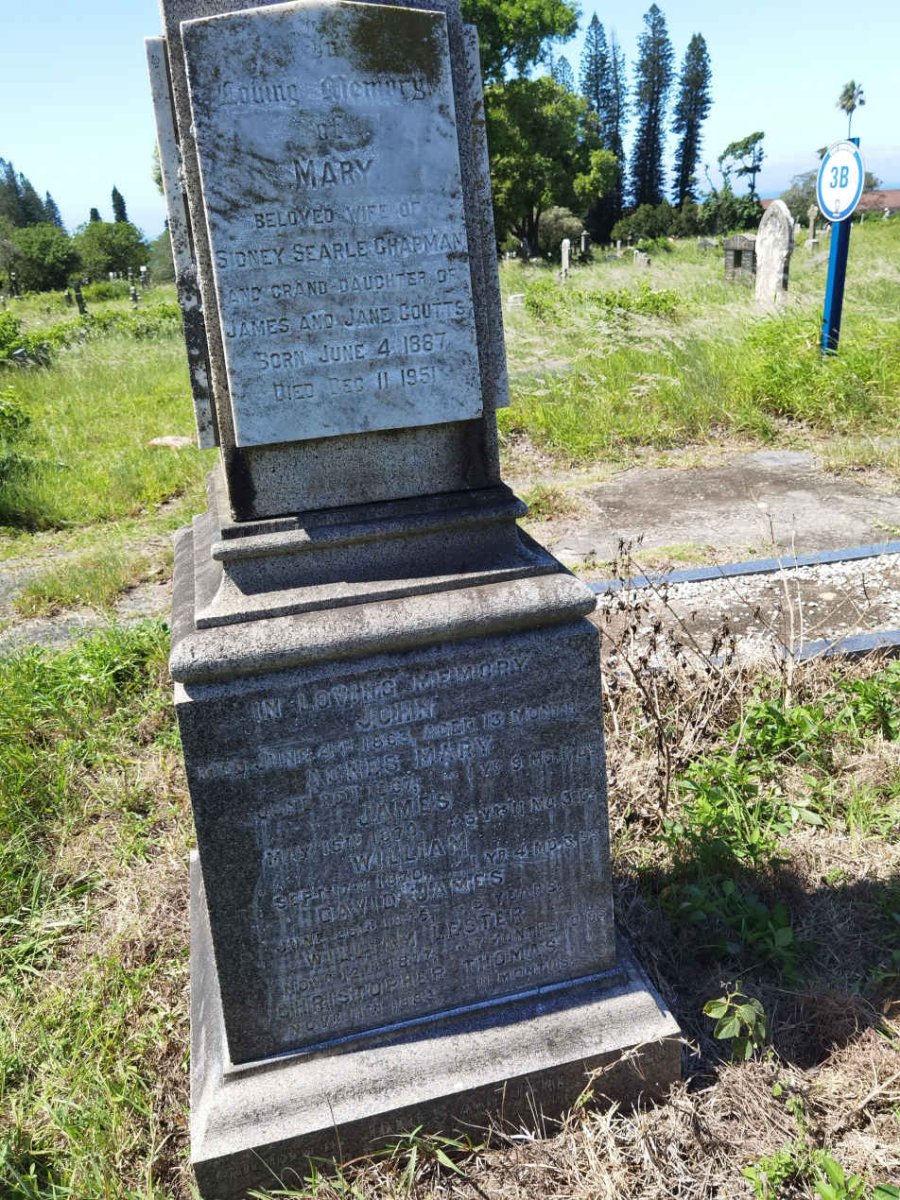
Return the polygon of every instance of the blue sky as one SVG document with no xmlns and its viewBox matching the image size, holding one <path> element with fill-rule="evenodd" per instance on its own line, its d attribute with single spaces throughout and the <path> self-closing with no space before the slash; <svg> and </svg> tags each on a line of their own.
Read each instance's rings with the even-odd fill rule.
<svg viewBox="0 0 900 1200">
<path fill-rule="evenodd" d="M 834 105 L 841 88 L 851 77 L 864 86 L 867 104 L 854 115 L 853 132 L 861 137 L 865 164 L 889 186 L 900 186 L 900 0 L 823 0 L 801 5 L 798 0 L 760 0 L 748 5 L 722 0 L 659 0 L 679 64 L 693 32 L 704 34 L 712 62 L 714 103 L 704 131 L 703 160 L 713 165 L 726 144 L 759 129 L 764 130 L 767 156 L 758 184 L 761 195 L 778 195 L 794 174 L 816 167 L 816 148 L 846 135 L 846 121 Z M 51 191 L 70 230 L 87 219 L 91 205 L 111 220 L 110 190 L 115 183 L 125 198 L 130 218 L 152 237 L 163 229 L 164 205 L 150 178 L 154 132 L 142 38 L 160 32 L 156 0 L 56 0 L 37 11 L 17 0 L 3 0 L 0 54 L 0 155 L 29 177 L 39 192 Z M 614 31 L 625 53 L 630 79 L 647 0 L 620 0 L 606 8 L 584 3 L 580 36 L 556 50 L 570 59 L 577 75 L 584 29 L 595 10 L 609 33 Z"/>
</svg>

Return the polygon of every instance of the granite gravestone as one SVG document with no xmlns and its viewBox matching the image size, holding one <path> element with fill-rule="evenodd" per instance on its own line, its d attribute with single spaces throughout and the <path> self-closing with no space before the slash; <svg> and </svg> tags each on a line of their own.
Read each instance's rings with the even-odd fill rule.
<svg viewBox="0 0 900 1200">
<path fill-rule="evenodd" d="M 789 210 L 783 200 L 775 200 L 767 207 L 760 224 L 756 238 L 756 269 L 755 300 L 763 307 L 772 309 L 783 304 L 787 298 L 789 265 L 794 242 L 794 222 Z"/>
<path fill-rule="evenodd" d="M 332 1 L 253 5 L 235 0 L 162 0 L 166 37 L 147 43 L 199 434 L 222 447 L 205 514 L 178 535 L 171 667 L 198 842 L 192 893 L 192 1158 L 203 1197 L 237 1196 L 312 1155 L 355 1152 L 375 1136 L 423 1125 L 456 1129 L 500 1110 L 513 1121 L 572 1104 L 594 1070 L 639 1043 L 648 1047 L 604 1077 L 604 1091 L 623 1096 L 662 1087 L 678 1074 L 677 1028 L 615 936 L 609 871 L 597 632 L 587 620 L 594 596 L 515 525 L 524 508 L 500 481 L 494 412 L 505 400 L 506 380 L 476 34 L 461 22 L 457 0 L 426 0 L 412 8 Z"/>
</svg>

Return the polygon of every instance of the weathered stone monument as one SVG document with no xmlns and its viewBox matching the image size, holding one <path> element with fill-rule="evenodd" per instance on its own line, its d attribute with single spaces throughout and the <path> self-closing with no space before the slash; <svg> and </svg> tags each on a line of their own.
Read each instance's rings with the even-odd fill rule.
<svg viewBox="0 0 900 1200">
<path fill-rule="evenodd" d="M 816 237 L 816 228 L 819 211 L 817 204 L 811 204 L 807 211 L 808 222 L 809 220 L 807 243 L 806 241 L 807 249 L 811 251 L 817 247 L 819 243 Z"/>
<path fill-rule="evenodd" d="M 495 409 L 506 402 L 505 364 L 476 32 L 462 23 L 457 0 L 426 0 L 409 7 L 327 0 L 262 5 L 239 0 L 161 0 L 166 38 L 149 40 L 148 50 L 199 438 L 222 452 L 209 486 L 209 511 L 177 536 L 171 668 L 199 849 L 192 870 L 192 1157 L 202 1197 L 235 1197 L 303 1166 L 307 1155 L 357 1154 L 379 1136 L 424 1126 L 451 1133 L 495 1117 L 521 1122 L 568 1108 L 603 1066 L 602 1092 L 617 1098 L 658 1091 L 679 1074 L 678 1029 L 614 932 L 608 846 L 598 647 L 591 592 L 515 525 L 524 508 L 499 478 Z"/>
<path fill-rule="evenodd" d="M 752 281 L 756 272 L 756 235 L 736 234 L 724 239 L 723 245 L 724 251 L 724 267 L 725 279 L 729 282 Z"/>
<path fill-rule="evenodd" d="M 766 308 L 773 308 L 785 303 L 788 287 L 789 264 L 794 242 L 794 221 L 787 206 L 781 199 L 773 201 L 765 211 L 758 230 L 756 241 L 756 273 L 755 296 L 757 303 Z"/>
<path fill-rule="evenodd" d="M 562 279 L 567 280 L 570 267 L 571 241 L 569 238 L 563 238 L 561 244 L 561 271 Z"/>
</svg>

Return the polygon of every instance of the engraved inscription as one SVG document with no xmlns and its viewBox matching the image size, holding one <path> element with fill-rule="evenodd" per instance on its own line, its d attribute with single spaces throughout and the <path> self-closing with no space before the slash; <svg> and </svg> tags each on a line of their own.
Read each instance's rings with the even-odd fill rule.
<svg viewBox="0 0 900 1200">
<path fill-rule="evenodd" d="M 261 9 L 186 22 L 183 38 L 237 444 L 252 445 L 471 419 L 481 414 L 480 379 L 445 16 L 439 12 L 403 10 L 411 47 L 419 46 L 424 61 L 398 62 L 396 55 L 375 71 L 357 49 L 374 6 L 335 4 Z"/>
<path fill-rule="evenodd" d="M 223 838 L 242 845 L 241 869 L 253 883 L 244 906 L 229 906 L 225 938 L 259 964 L 259 989 L 241 1020 L 280 1031 L 284 1046 L 296 1046 L 586 975 L 612 965 L 613 948 L 599 699 L 572 688 L 571 633 L 546 634 L 547 650 L 530 649 L 528 635 L 508 640 L 508 650 L 490 655 L 422 653 L 402 669 L 286 676 L 276 689 L 232 704 L 216 716 L 223 752 L 199 762 L 187 755 L 201 844 Z M 223 812 L 233 812 L 241 832 L 228 831 Z M 209 788 L 208 817 L 196 798 Z M 219 963 L 228 962 L 229 948 L 218 945 Z"/>
</svg>

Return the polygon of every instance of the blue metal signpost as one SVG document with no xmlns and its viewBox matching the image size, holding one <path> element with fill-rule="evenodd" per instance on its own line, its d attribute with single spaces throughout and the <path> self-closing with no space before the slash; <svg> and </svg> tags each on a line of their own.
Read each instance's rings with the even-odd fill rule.
<svg viewBox="0 0 900 1200">
<path fill-rule="evenodd" d="M 859 138 L 851 138 L 837 143 L 829 148 L 822 161 L 817 180 L 817 199 L 820 210 L 832 224 L 830 256 L 823 315 L 821 347 L 823 354 L 837 352 L 840 333 L 844 290 L 849 248 L 851 223 L 849 219 L 856 207 L 862 193 L 865 174 L 864 165 L 858 148 Z"/>
</svg>

